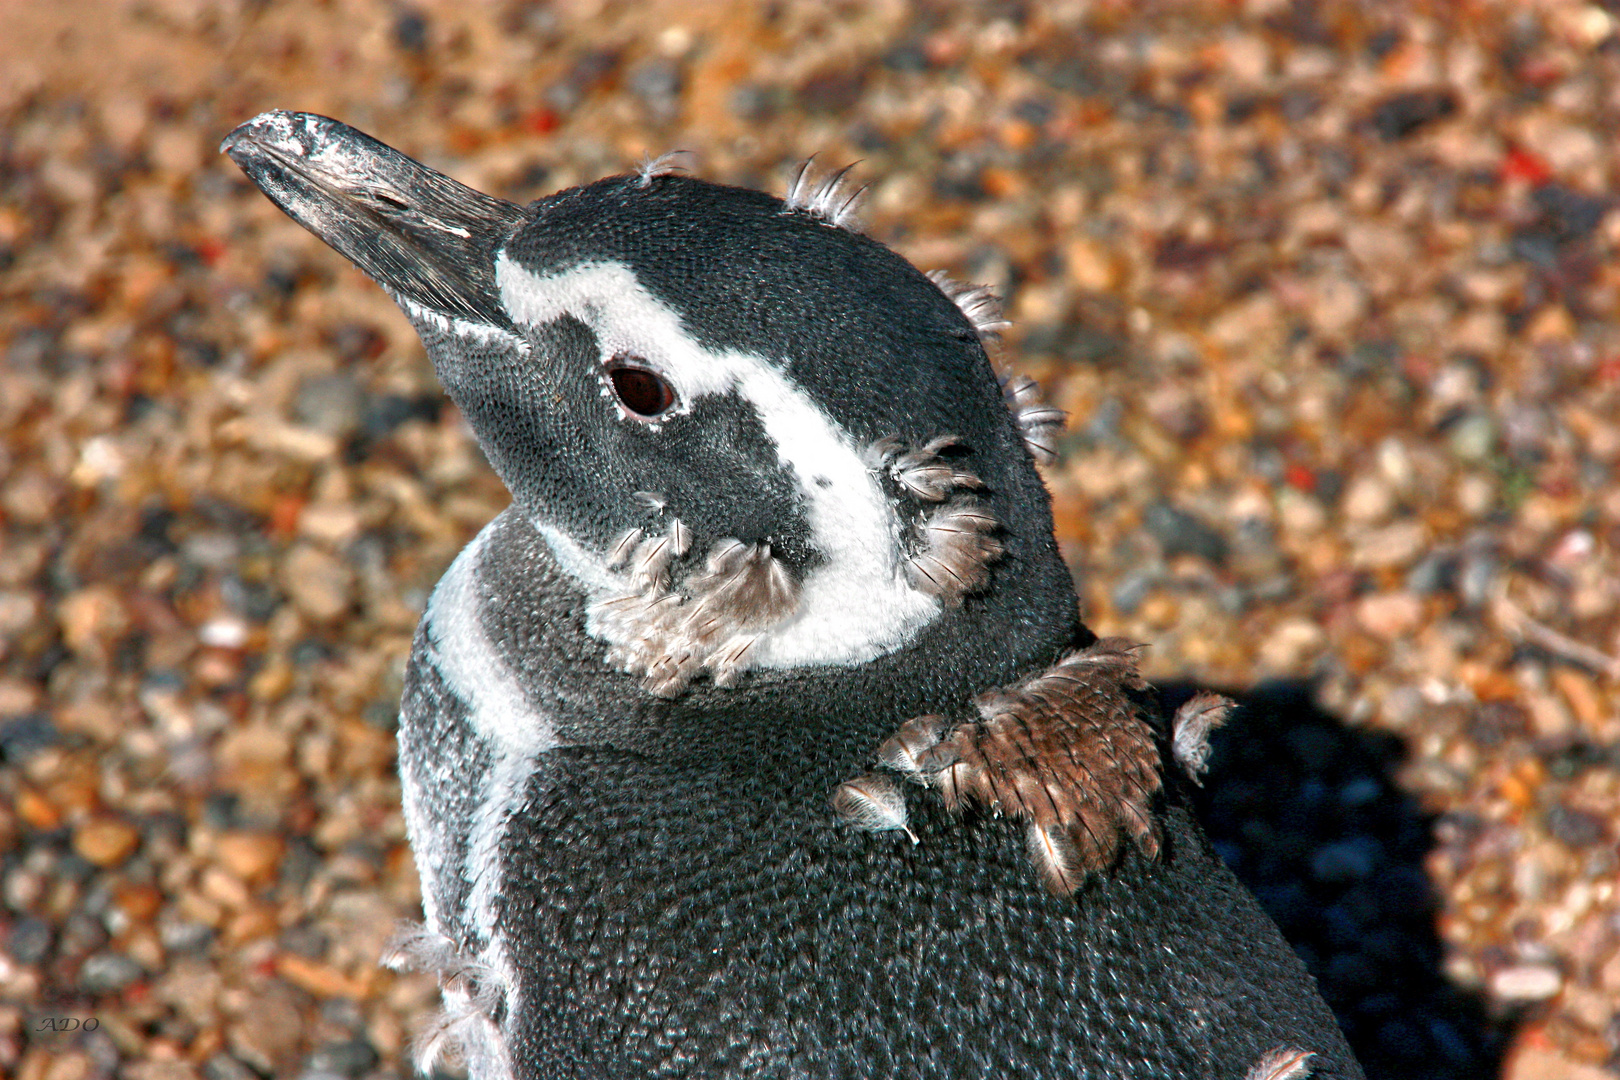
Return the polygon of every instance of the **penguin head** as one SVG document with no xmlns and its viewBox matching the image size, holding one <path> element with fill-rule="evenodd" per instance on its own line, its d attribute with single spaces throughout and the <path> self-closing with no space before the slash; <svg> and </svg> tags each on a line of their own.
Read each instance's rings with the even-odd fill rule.
<svg viewBox="0 0 1620 1080">
<path fill-rule="evenodd" d="M 1017 589 L 1026 562 L 1054 559 L 1049 508 L 1025 438 L 1050 434 L 1051 412 L 1012 413 L 982 345 L 984 300 L 924 275 L 888 248 L 845 226 L 836 180 L 811 192 L 801 179 L 788 199 L 689 178 L 659 166 L 566 190 L 523 208 L 468 189 L 339 122 L 307 114 L 268 112 L 229 135 L 224 150 L 288 213 L 357 264 L 393 296 L 415 325 L 442 381 L 522 512 L 591 601 L 588 629 L 656 694 L 677 694 L 698 675 L 726 686 L 748 669 L 857 664 L 908 646 L 932 625 Z"/>
</svg>

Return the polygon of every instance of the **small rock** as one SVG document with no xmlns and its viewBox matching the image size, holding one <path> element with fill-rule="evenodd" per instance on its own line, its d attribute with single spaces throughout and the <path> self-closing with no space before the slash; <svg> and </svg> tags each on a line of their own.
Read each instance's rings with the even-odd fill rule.
<svg viewBox="0 0 1620 1080">
<path fill-rule="evenodd" d="M 28 713 L 0 722 L 0 761 L 10 765 L 20 764 L 42 751 L 58 744 L 60 740 L 60 733 L 48 714 L 42 713 Z"/>
<path fill-rule="evenodd" d="M 1388 567 L 1408 567 L 1429 550 L 1430 543 L 1427 526 L 1420 520 L 1398 520 L 1390 524 L 1363 532 L 1357 539 L 1351 558 L 1352 565 L 1360 569 L 1380 569 Z"/>
<path fill-rule="evenodd" d="M 1385 99 L 1375 107 L 1369 119 L 1372 130 L 1384 141 L 1394 141 L 1405 138 L 1433 123 L 1453 115 L 1458 107 L 1456 96 L 1450 89 L 1436 88 L 1401 92 Z"/>
<path fill-rule="evenodd" d="M 1326 644 L 1326 634 L 1317 622 L 1301 617 L 1287 619 L 1277 624 L 1260 644 L 1260 656 L 1264 670 L 1272 674 L 1297 671 L 1309 666 Z"/>
<path fill-rule="evenodd" d="M 99 995 L 121 992 L 144 976 L 144 971 L 133 959 L 119 953 L 105 952 L 88 957 L 80 968 L 78 981 L 80 987 L 85 993 Z"/>
<path fill-rule="evenodd" d="M 220 834 L 214 845 L 214 854 L 219 864 L 236 877 L 248 882 L 262 882 L 272 877 L 278 868 L 285 848 L 281 837 L 271 834 L 243 831 Z"/>
<path fill-rule="evenodd" d="M 375 1067 L 378 1061 L 378 1053 L 364 1038 L 325 1045 L 314 1052 L 307 1061 L 307 1069 L 311 1072 L 323 1072 L 343 1077 L 358 1077 Z"/>
<path fill-rule="evenodd" d="M 70 912 L 62 922 L 57 945 L 57 952 L 64 957 L 84 957 L 107 946 L 110 936 L 108 930 L 102 919 L 81 907 Z"/>
<path fill-rule="evenodd" d="M 402 6 L 395 15 L 392 31 L 395 44 L 403 51 L 416 54 L 423 54 L 428 46 L 429 26 L 427 16 L 419 9 L 413 6 Z"/>
<path fill-rule="evenodd" d="M 1447 551 L 1435 551 L 1421 557 L 1404 578 L 1406 588 L 1416 594 L 1430 595 L 1449 591 L 1455 587 L 1458 568 L 1457 555 Z"/>
<path fill-rule="evenodd" d="M 680 66 L 674 59 L 667 57 L 652 57 L 633 66 L 629 72 L 626 80 L 628 88 L 642 103 L 655 119 L 666 120 L 674 116 L 679 108 L 683 80 Z"/>
<path fill-rule="evenodd" d="M 292 953 L 283 953 L 276 959 L 276 971 L 286 981 L 319 998 L 345 997 L 358 1000 L 367 996 L 369 985 L 369 977 L 352 978 L 330 965 Z"/>
<path fill-rule="evenodd" d="M 1121 614 L 1127 615 L 1134 614 L 1145 598 L 1163 575 L 1153 570 L 1138 570 L 1126 574 L 1110 589 L 1110 597 L 1115 609 Z"/>
<path fill-rule="evenodd" d="M 104 869 L 119 866 L 133 854 L 140 842 L 140 832 L 128 823 L 112 818 L 97 818 L 86 822 L 75 829 L 72 842 L 74 850 L 89 862 Z"/>
<path fill-rule="evenodd" d="M 206 1080 L 258 1080 L 256 1074 L 239 1060 L 226 1053 L 217 1053 L 203 1065 L 203 1074 Z"/>
<path fill-rule="evenodd" d="M 1167 559 L 1184 554 L 1194 555 L 1217 565 L 1225 561 L 1229 549 L 1225 537 L 1195 515 L 1164 502 L 1156 502 L 1144 512 L 1144 526 L 1159 542 Z"/>
<path fill-rule="evenodd" d="M 1482 413 L 1476 413 L 1463 417 L 1450 427 L 1447 436 L 1453 454 L 1460 460 L 1467 462 L 1478 462 L 1487 458 L 1496 446 L 1498 435 L 1497 425 L 1490 417 Z"/>
<path fill-rule="evenodd" d="M 1529 1046 L 1511 1055 L 1501 1074 L 1502 1080 L 1614 1080 L 1614 1073 L 1609 1070 L 1575 1061 L 1556 1050 Z"/>
<path fill-rule="evenodd" d="M 73 593 L 61 601 L 57 613 L 64 639 L 72 650 L 83 652 L 108 643 L 119 636 L 129 627 L 129 616 L 117 591 L 108 586 L 92 586 Z"/>
<path fill-rule="evenodd" d="M 358 431 L 366 413 L 366 394 L 355 379 L 344 372 L 304 380 L 293 403 L 293 415 L 304 427 L 311 427 L 338 439 L 347 439 Z"/>
<path fill-rule="evenodd" d="M 202 644 L 212 647 L 226 649 L 238 649 L 247 643 L 250 630 L 241 619 L 227 616 L 211 619 L 198 629 L 198 639 Z"/>
<path fill-rule="evenodd" d="M 171 953 L 199 953 L 205 950 L 213 938 L 214 930 L 206 923 L 188 920 L 181 917 L 165 917 L 159 919 L 159 938 L 165 950 Z"/>
<path fill-rule="evenodd" d="M 17 920 L 12 927 L 7 943 L 7 951 L 13 960 L 20 964 L 29 965 L 40 963 L 49 953 L 55 937 L 50 924 L 36 917 L 25 915 Z"/>
<path fill-rule="evenodd" d="M 292 601 L 304 613 L 319 622 L 329 621 L 345 613 L 350 606 L 354 584 L 354 576 L 350 568 L 333 556 L 310 545 L 298 545 L 287 555 L 283 569 L 283 582 Z"/>
<path fill-rule="evenodd" d="M 1358 524 L 1377 524 L 1386 520 L 1396 507 L 1396 495 L 1389 483 L 1375 474 L 1363 474 L 1353 479 L 1342 498 L 1342 510 L 1347 521 Z"/>
<path fill-rule="evenodd" d="M 1553 181 L 1540 186 L 1531 195 L 1557 239 L 1566 242 L 1584 238 L 1596 230 L 1611 206 L 1610 200 L 1589 196 Z"/>
<path fill-rule="evenodd" d="M 226 1038 L 233 1055 L 262 1075 L 283 1075 L 295 1067 L 305 1026 L 304 1019 L 290 989 L 277 980 L 262 989 L 242 1015 L 226 1027 Z"/>
<path fill-rule="evenodd" d="M 1602 843 L 1606 836 L 1606 822 L 1599 815 L 1583 810 L 1554 805 L 1546 814 L 1546 825 L 1553 836 L 1572 847 L 1586 847 Z"/>
<path fill-rule="evenodd" d="M 1501 1000 L 1509 1002 L 1533 1002 L 1546 1000 L 1558 994 L 1563 984 L 1563 977 L 1556 967 L 1546 964 L 1527 963 L 1501 968 L 1490 976 L 1488 984 L 1491 994 Z"/>
<path fill-rule="evenodd" d="M 1371 595 L 1363 598 L 1356 605 L 1356 620 L 1366 632 L 1379 639 L 1389 641 L 1409 634 L 1422 622 L 1423 608 L 1421 600 L 1412 593 L 1397 592 Z"/>
</svg>

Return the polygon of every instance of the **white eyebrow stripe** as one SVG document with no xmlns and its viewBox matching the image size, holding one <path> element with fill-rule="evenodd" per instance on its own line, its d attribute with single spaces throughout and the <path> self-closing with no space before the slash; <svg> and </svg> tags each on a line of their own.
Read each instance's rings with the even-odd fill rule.
<svg viewBox="0 0 1620 1080">
<path fill-rule="evenodd" d="M 796 476 L 816 546 L 824 561 L 806 576 L 795 615 L 762 636 L 753 655 L 756 665 L 783 669 L 811 664 L 854 665 L 898 649 L 941 613 L 941 603 L 907 584 L 901 564 L 902 523 L 853 438 L 777 365 L 762 357 L 734 350 L 710 350 L 689 335 L 678 313 L 650 293 L 627 265 L 615 262 L 589 263 L 545 277 L 521 267 L 504 252 L 497 258 L 496 279 L 506 311 L 519 325 L 542 326 L 570 313 L 590 325 L 605 355 L 629 351 L 659 368 L 686 402 L 703 396 L 735 392 L 753 406 L 781 461 Z M 587 584 L 610 572 L 605 566 L 573 571 Z M 570 545 L 568 563 L 579 561 L 578 545 Z"/>
</svg>

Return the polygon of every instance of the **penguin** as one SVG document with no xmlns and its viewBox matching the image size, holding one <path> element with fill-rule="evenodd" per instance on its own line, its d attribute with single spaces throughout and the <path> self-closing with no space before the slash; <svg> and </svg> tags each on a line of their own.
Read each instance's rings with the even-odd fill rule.
<svg viewBox="0 0 1620 1080">
<path fill-rule="evenodd" d="M 697 180 L 670 157 L 521 206 L 473 190 L 332 118 L 274 110 L 230 132 L 221 149 L 282 209 L 370 276 L 401 306 L 512 502 L 455 559 L 428 600 L 408 663 L 398 737 L 406 820 L 421 879 L 425 924 L 399 942 L 393 961 L 438 974 L 444 1011 L 418 1045 L 422 1067 L 453 1048 L 475 1079 L 980 1077 L 1282 1080 L 1363 1076 L 1307 971 L 1198 829 L 1187 798 L 1229 703 L 1205 694 L 1165 718 L 1137 673 L 1135 645 L 1088 631 L 1053 535 L 1049 498 L 1038 471 L 1062 422 L 1027 381 L 999 382 L 985 340 L 1003 325 L 990 294 L 924 273 L 858 229 L 843 173 L 818 181 L 806 166 L 785 197 Z"/>
</svg>

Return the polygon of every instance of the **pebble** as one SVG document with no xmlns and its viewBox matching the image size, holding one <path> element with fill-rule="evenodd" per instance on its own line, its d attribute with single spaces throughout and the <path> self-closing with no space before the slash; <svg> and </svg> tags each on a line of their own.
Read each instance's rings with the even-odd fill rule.
<svg viewBox="0 0 1620 1080">
<path fill-rule="evenodd" d="M 1148 507 L 1143 516 L 1143 525 L 1160 544 L 1166 559 L 1185 554 L 1195 556 L 1217 565 L 1225 561 L 1228 548 L 1226 538 L 1198 516 L 1163 502 L 1155 502 Z"/>
<path fill-rule="evenodd" d="M 1498 432 L 1495 422 L 1482 412 L 1466 416 L 1452 426 L 1448 436 L 1449 447 L 1459 460 L 1470 463 L 1485 460 L 1496 445 Z"/>
<path fill-rule="evenodd" d="M 140 830 L 121 820 L 103 817 L 87 821 L 75 828 L 73 835 L 73 848 L 81 856 L 98 867 L 109 868 L 118 866 L 125 862 L 141 844 Z"/>
<path fill-rule="evenodd" d="M 1459 106 L 1456 94 L 1450 88 L 1424 88 L 1395 94 L 1381 101 L 1374 109 L 1369 119 L 1372 130 L 1383 140 L 1392 141 L 1408 138 L 1423 129 L 1456 113 Z"/>
<path fill-rule="evenodd" d="M 1390 641 L 1409 636 L 1423 621 L 1423 605 L 1418 596 L 1408 591 L 1371 595 L 1361 599 L 1356 606 L 1356 618 L 1360 626 L 1373 636 L 1382 640 Z"/>
<path fill-rule="evenodd" d="M 285 558 L 283 585 L 294 604 L 304 613 L 318 622 L 330 621 L 345 613 L 353 602 L 354 576 L 352 570 L 335 557 L 310 545 L 298 545 Z"/>
<path fill-rule="evenodd" d="M 214 840 L 213 855 L 222 867 L 237 878 L 250 883 L 261 883 L 270 879 L 276 873 L 285 850 L 285 841 L 275 834 L 241 831 L 222 833 Z"/>
<path fill-rule="evenodd" d="M 176 916 L 160 918 L 159 925 L 160 941 L 166 951 L 173 953 L 199 953 L 205 951 L 215 932 L 208 923 L 190 920 Z"/>
<path fill-rule="evenodd" d="M 1491 994 L 1499 1000 L 1514 1004 L 1542 1001 L 1557 996 L 1563 985 L 1563 977 L 1556 967 L 1543 964 L 1520 964 L 1502 968 L 1492 973 L 1487 984 Z"/>
<path fill-rule="evenodd" d="M 1348 486 L 1341 499 L 1341 510 L 1349 522 L 1364 525 L 1381 523 L 1388 519 L 1396 504 L 1396 495 L 1388 482 L 1376 474 L 1365 474 L 1356 477 Z"/>
<path fill-rule="evenodd" d="M 25 965 L 37 964 L 49 955 L 55 936 L 52 925 L 44 920 L 31 916 L 22 916 L 12 926 L 6 942 L 6 951 L 15 962 Z"/>
<path fill-rule="evenodd" d="M 209 1058 L 203 1065 L 203 1075 L 206 1080 L 259 1080 L 258 1076 L 245 1064 L 229 1054 L 219 1053 Z"/>
<path fill-rule="evenodd" d="M 325 1045 L 312 1053 L 306 1064 L 306 1070 L 313 1073 L 323 1073 L 340 1077 L 359 1077 L 375 1067 L 378 1061 L 377 1051 L 363 1038 Z"/>
<path fill-rule="evenodd" d="M 1615 1073 L 1611 1070 L 1575 1060 L 1556 1050 L 1534 1047 L 1527 1047 L 1514 1053 L 1505 1065 L 1501 1074 L 1501 1080 L 1614 1080 Z"/>
<path fill-rule="evenodd" d="M 354 375 L 340 372 L 310 377 L 301 382 L 294 402 L 293 413 L 300 423 L 338 439 L 348 439 L 360 429 L 366 411 L 366 394 Z"/>
<path fill-rule="evenodd" d="M 288 1073 L 298 1059 L 306 1031 L 306 1025 L 295 998 L 284 986 L 273 984 L 260 988 L 234 1021 L 227 1024 L 225 1034 L 232 1055 L 261 1074 L 280 1075 Z"/>
<path fill-rule="evenodd" d="M 1603 817 L 1588 811 L 1559 805 L 1549 808 L 1546 815 L 1547 826 L 1552 835 L 1564 843 L 1574 847 L 1587 847 L 1605 842 L 1609 828 Z"/>
<path fill-rule="evenodd" d="M 98 995 L 119 993 L 143 977 L 145 973 L 135 961 L 122 953 L 104 952 L 87 957 L 80 969 L 78 982 L 81 989 L 87 994 Z"/>
</svg>

